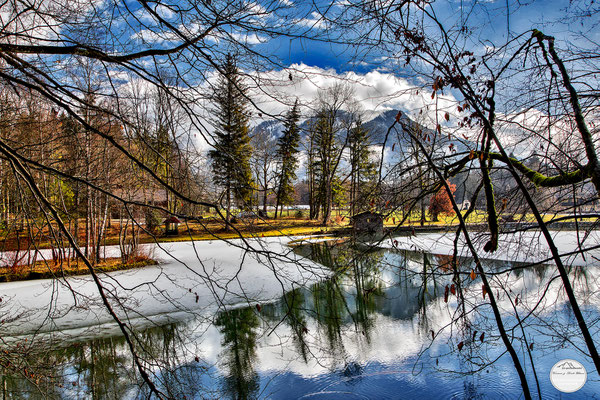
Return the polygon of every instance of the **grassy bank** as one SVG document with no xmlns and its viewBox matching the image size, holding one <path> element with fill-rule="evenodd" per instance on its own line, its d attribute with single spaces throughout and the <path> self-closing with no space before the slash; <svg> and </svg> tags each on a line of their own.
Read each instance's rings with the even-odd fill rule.
<svg viewBox="0 0 600 400">
<path fill-rule="evenodd" d="M 47 279 L 90 274 L 90 272 L 86 265 L 81 261 L 69 260 L 61 263 L 50 261 L 40 261 L 30 265 L 21 265 L 13 267 L 0 267 L 0 282 L 22 281 L 26 280 Z M 110 272 L 138 268 L 150 265 L 156 265 L 157 261 L 147 258 L 140 257 L 126 263 L 122 262 L 121 258 L 107 258 L 94 266 L 94 272 Z"/>
<path fill-rule="evenodd" d="M 159 227 L 153 234 L 139 229 L 139 243 L 145 243 L 216 240 L 220 239 L 251 238 L 282 236 L 298 236 L 318 234 L 334 234 L 345 231 L 350 228 L 350 217 L 347 211 L 334 210 L 329 226 L 323 227 L 320 221 L 307 219 L 306 212 L 289 214 L 274 220 L 272 211 L 267 219 L 240 219 L 233 224 L 234 228 L 227 230 L 224 223 L 213 215 L 204 215 L 202 220 L 195 222 L 184 222 L 179 225 L 179 233 L 175 235 L 164 235 L 164 227 Z M 0 252 L 7 251 L 25 251 L 35 249 L 46 249 L 51 247 L 51 236 L 47 227 L 40 230 L 0 231 Z M 419 213 L 413 213 L 407 216 L 399 211 L 386 216 L 384 220 L 384 227 L 390 229 L 396 228 L 400 231 L 421 226 Z M 120 220 L 113 220 L 107 226 L 106 233 L 101 245 L 119 245 Z M 426 220 L 422 229 L 427 228 L 438 229 L 444 227 L 450 227 L 458 224 L 458 218 L 454 215 L 440 215 L 438 221 Z M 470 215 L 466 222 L 470 224 L 484 224 L 486 220 L 486 212 L 476 211 Z M 525 215 L 512 215 L 510 220 L 517 220 L 522 223 L 534 222 L 533 216 Z M 84 228 L 80 228 L 78 235 L 78 243 L 86 243 Z M 560 216 L 559 215 L 545 215 L 544 218 L 547 222 Z M 403 224 L 399 225 L 404 217 L 408 217 Z M 80 221 L 79 227 L 85 227 L 84 223 Z M 68 246 L 65 239 L 63 246 Z"/>
<path fill-rule="evenodd" d="M 348 224 L 336 224 L 326 227 L 322 227 L 319 221 L 309 220 L 303 218 L 287 217 L 279 219 L 267 219 L 241 220 L 233 225 L 235 229 L 226 229 L 223 222 L 213 217 L 208 217 L 200 222 L 184 222 L 179 225 L 179 234 L 165 236 L 162 227 L 153 233 L 147 232 L 140 228 L 139 236 L 139 242 L 144 243 L 212 240 L 217 239 L 232 239 L 242 237 L 263 237 L 305 235 L 327 233 L 345 226 Z M 0 251 L 21 251 L 51 248 L 50 235 L 47 228 L 41 231 L 30 232 L 22 231 L 17 234 L 13 231 L 0 236 Z M 119 245 L 119 220 L 113 220 L 107 228 L 102 245 Z M 86 243 L 84 230 L 80 228 L 78 243 Z M 80 226 L 85 226 L 82 222 Z"/>
</svg>

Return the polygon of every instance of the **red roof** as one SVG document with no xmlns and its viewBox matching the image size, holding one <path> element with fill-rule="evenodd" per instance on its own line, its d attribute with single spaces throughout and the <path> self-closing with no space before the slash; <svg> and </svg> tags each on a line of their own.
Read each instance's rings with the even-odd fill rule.
<svg viewBox="0 0 600 400">
<path fill-rule="evenodd" d="M 164 220 L 164 223 L 181 223 L 181 222 L 178 218 L 174 216 L 170 216 Z"/>
</svg>

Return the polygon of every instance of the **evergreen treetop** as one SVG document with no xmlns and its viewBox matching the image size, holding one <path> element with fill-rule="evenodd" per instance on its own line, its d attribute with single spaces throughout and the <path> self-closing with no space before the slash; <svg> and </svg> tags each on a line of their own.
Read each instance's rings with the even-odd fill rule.
<svg viewBox="0 0 600 400">
<path fill-rule="evenodd" d="M 282 205 L 291 205 L 293 202 L 293 196 L 294 190 L 293 183 L 297 178 L 296 171 L 298 162 L 297 158 L 298 148 L 300 140 L 300 136 L 298 122 L 300 118 L 300 114 L 298 108 L 298 101 L 296 100 L 295 104 L 286 116 L 284 123 L 284 129 L 283 134 L 279 139 L 277 145 L 277 158 L 280 165 L 278 190 L 277 191 L 277 206 Z"/>
<path fill-rule="evenodd" d="M 229 215 L 231 196 L 241 208 L 247 208 L 251 206 L 254 183 L 250 166 L 250 159 L 252 152 L 250 142 L 248 122 L 249 122 L 248 100 L 245 93 L 246 87 L 243 82 L 233 56 L 228 54 L 222 68 L 221 75 L 214 92 L 215 112 L 215 148 L 208 153 L 212 162 L 213 178 L 214 183 L 225 189 L 225 198 Z"/>
</svg>

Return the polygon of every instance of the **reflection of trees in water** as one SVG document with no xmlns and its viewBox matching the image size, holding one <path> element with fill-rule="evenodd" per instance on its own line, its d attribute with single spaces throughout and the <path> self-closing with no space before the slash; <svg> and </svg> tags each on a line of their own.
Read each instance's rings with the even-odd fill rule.
<svg viewBox="0 0 600 400">
<path fill-rule="evenodd" d="M 449 357 L 460 361 L 453 372 L 469 375 L 485 369 L 499 359 L 497 351 L 500 339 L 495 321 L 489 307 L 489 297 L 482 290 L 480 277 L 474 273 L 473 259 L 406 251 L 369 252 L 348 244 L 333 246 L 329 244 L 313 244 L 305 253 L 335 271 L 332 278 L 313 287 L 313 293 L 323 305 L 315 308 L 317 322 L 327 331 L 328 346 L 334 349 L 343 349 L 343 340 L 349 340 L 351 336 L 331 333 L 343 332 L 350 319 L 365 333 L 367 341 L 371 323 L 380 314 L 399 320 L 412 320 L 418 318 L 417 325 L 426 351 L 439 334 L 444 332 L 449 335 L 449 346 L 442 346 L 444 351 L 435 353 L 433 363 L 439 357 Z M 546 265 L 534 264 L 528 265 L 504 261 L 486 260 L 485 265 L 493 291 L 501 305 L 504 322 L 513 334 L 513 339 L 533 366 L 534 357 L 530 355 L 533 348 L 545 351 L 562 347 L 582 348 L 578 337 L 573 337 L 572 332 L 577 332 L 577 325 L 566 306 L 560 307 L 566 300 L 555 275 L 555 270 Z M 595 284 L 593 276 L 587 268 L 571 267 L 571 277 L 580 299 L 591 299 L 590 293 Z M 449 323 L 432 323 L 435 315 L 426 315 L 435 303 L 442 313 L 448 313 Z M 588 322 L 599 320 L 596 307 L 591 307 L 587 318 Z M 339 358 L 343 351 L 335 351 Z M 549 291 L 550 284 L 556 287 Z"/>
<path fill-rule="evenodd" d="M 237 399 L 250 399 L 258 397 L 259 383 L 259 377 L 255 370 L 257 330 L 259 326 L 259 320 L 254 310 L 248 307 L 229 310 L 218 314 L 215 324 L 219 328 L 222 335 L 222 362 L 227 371 L 223 380 L 223 391 L 228 398 Z"/>
<path fill-rule="evenodd" d="M 308 245 L 299 252 L 332 269 L 334 273 L 330 279 L 316 284 L 310 289 L 313 304 L 306 304 L 325 339 L 320 344 L 325 352 L 334 360 L 349 365 L 344 346 L 344 340 L 362 341 L 361 346 L 368 345 L 379 314 L 395 319 L 409 320 L 418 315 L 420 328 L 424 333 L 428 329 L 426 307 L 440 292 L 438 280 L 427 254 L 419 253 L 397 253 L 351 243 L 337 244 L 320 243 Z M 410 272 L 406 266 L 410 263 L 421 268 L 420 273 Z M 357 335 L 349 336 L 347 332 L 350 325 L 354 325 L 354 331 Z"/>
<path fill-rule="evenodd" d="M 13 356 L 13 360 L 19 360 L 16 364 L 3 365 L 2 373 L 2 399 L 13 398 L 17 399 L 26 398 L 35 399 L 60 398 L 123 399 L 131 389 L 135 381 L 135 371 L 132 370 L 131 361 L 126 355 L 125 342 L 122 337 L 110 337 L 112 338 L 94 340 L 46 353 L 43 349 L 53 347 L 47 344 L 36 348 L 31 347 L 20 353 L 18 358 Z M 12 351 L 25 350 L 25 346 L 18 345 Z"/>
<path fill-rule="evenodd" d="M 443 290 L 439 287 L 447 283 L 448 278 L 441 277 L 436 272 L 436 266 L 432 255 L 426 253 L 402 252 L 387 252 L 380 263 L 382 269 L 389 271 L 393 274 L 393 281 L 387 282 L 383 295 L 378 300 L 377 310 L 382 314 L 400 320 L 410 320 L 415 316 L 419 316 L 419 324 L 426 330 L 428 325 L 427 305 L 437 297 L 441 295 Z"/>
<path fill-rule="evenodd" d="M 193 398 L 200 394 L 204 395 L 210 392 L 202 384 L 203 379 L 207 374 L 207 369 L 201 362 L 195 348 L 188 348 L 190 342 L 188 337 L 192 332 L 194 324 L 174 323 L 146 330 L 138 334 L 138 352 L 144 355 L 146 359 L 155 360 L 154 365 L 158 371 L 155 375 L 154 379 L 160 390 L 170 398 L 178 399 Z M 142 397 L 148 397 L 147 388 L 144 384 Z"/>
<path fill-rule="evenodd" d="M 317 284 L 313 287 L 312 292 L 313 305 L 312 314 L 317 323 L 320 330 L 324 333 L 327 344 L 324 348 L 335 358 L 342 357 L 345 352 L 342 341 L 342 319 L 346 313 L 344 298 L 340 292 L 335 278 Z"/>
<path fill-rule="evenodd" d="M 588 298 L 591 292 L 590 287 L 590 278 L 586 267 L 580 266 L 572 266 L 571 269 L 571 280 L 573 288 L 576 292 L 581 293 L 580 300 L 583 305 L 589 303 Z"/>
<path fill-rule="evenodd" d="M 310 254 L 313 259 L 330 268 L 336 273 L 329 279 L 314 285 L 311 289 L 313 304 L 312 314 L 320 329 L 324 332 L 327 342 L 326 350 L 336 359 L 344 358 L 345 351 L 342 339 L 342 332 L 346 327 L 346 323 L 352 323 L 357 333 L 369 341 L 370 332 L 373 327 L 377 308 L 377 299 L 383 295 L 383 283 L 381 279 L 380 261 L 383 256 L 383 251 L 362 251 L 353 245 L 331 246 L 320 244 L 310 245 Z"/>
<path fill-rule="evenodd" d="M 497 358 L 498 337 L 493 320 L 481 299 L 481 283 L 464 271 L 471 271 L 471 259 L 460 259 L 457 264 L 460 282 L 456 290 L 468 293 L 466 304 L 468 315 L 463 318 L 456 306 L 444 304 L 444 287 L 457 281 L 451 257 L 412 252 L 364 249 L 351 243 L 343 245 L 312 245 L 300 250 L 332 269 L 332 277 L 309 287 L 297 288 L 285 294 L 275 303 L 265 304 L 257 311 L 254 307 L 238 308 L 219 313 L 214 323 L 222 335 L 221 365 L 224 375 L 219 393 L 210 391 L 210 370 L 195 357 L 201 354 L 202 340 L 193 339 L 191 333 L 198 329 L 198 321 L 166 325 L 136 332 L 136 351 L 147 360 L 152 360 L 153 379 L 163 393 L 172 398 L 207 396 L 246 399 L 259 397 L 260 382 L 256 367 L 257 339 L 262 332 L 269 332 L 286 325 L 290 330 L 277 330 L 276 336 L 287 334 L 293 343 L 295 362 L 328 364 L 346 379 L 360 377 L 365 366 L 353 358 L 355 349 L 368 350 L 382 317 L 391 320 L 412 322 L 426 348 L 431 341 L 432 330 L 450 328 L 450 346 L 439 346 L 442 350 L 433 356 L 440 359 L 440 369 L 447 368 L 443 358 L 460 361 L 453 365 L 454 371 L 466 375 L 485 368 Z M 118 399 L 134 395 L 144 398 L 149 394 L 132 363 L 123 337 L 92 340 L 50 353 L 34 353 L 21 345 L 22 363 L 8 367 L 0 361 L 3 391 L 6 398 L 62 398 Z M 537 295 L 553 277 L 554 269 L 539 265 L 527 266 L 491 261 L 485 264 L 506 310 L 518 294 L 522 302 L 530 288 Z M 576 321 L 569 319 L 569 312 L 553 314 L 542 312 L 542 305 L 530 315 L 521 307 L 520 314 L 528 336 L 533 332 L 544 335 L 545 341 L 536 338 L 535 348 L 544 351 L 563 346 L 576 346 L 569 335 L 576 329 Z M 574 285 L 579 292 L 589 293 L 595 285 L 595 275 L 586 269 L 574 267 L 571 272 Z M 504 322 L 513 327 L 515 344 L 522 340 L 517 320 L 506 314 Z M 446 307 L 452 318 L 451 324 L 441 328 L 434 321 Z M 459 351 L 454 343 L 463 342 Z M 24 368 L 32 375 L 23 375 Z M 563 296 L 559 290 L 554 296 Z M 452 302 L 458 297 L 450 295 Z"/>
<path fill-rule="evenodd" d="M 291 329 L 294 342 L 297 350 L 305 363 L 308 361 L 309 349 L 306 340 L 306 336 L 308 333 L 305 303 L 306 302 L 304 290 L 300 289 L 296 289 L 289 292 L 284 295 L 282 307 L 286 310 L 286 321 Z"/>
<path fill-rule="evenodd" d="M 57 348 L 58 344 L 26 348 L 21 344 L 12 350 L 24 349 L 19 356 L 19 363 L 2 369 L 2 398 L 29 398 L 34 399 L 75 398 L 98 399 L 121 399 L 133 396 L 147 398 L 150 393 L 147 386 L 143 385 L 138 372 L 132 362 L 125 339 L 121 336 L 110 337 L 72 344 L 67 347 L 49 352 L 41 352 L 45 348 Z M 190 361 L 193 357 L 186 347 L 186 337 L 188 329 L 186 324 L 170 324 L 136 332 L 136 351 L 147 359 L 155 371 L 154 377 L 161 391 L 171 398 L 192 398 L 199 393 L 208 393 L 201 385 L 202 377 L 207 374 L 206 368 L 199 363 L 199 359 Z M 17 359 L 12 351 L 12 360 Z"/>
<path fill-rule="evenodd" d="M 75 377 L 77 384 L 73 390 L 77 389 L 79 397 L 87 394 L 90 399 L 122 399 L 130 388 L 131 383 L 135 381 L 135 373 L 131 368 L 131 363 L 125 355 L 125 340 L 121 337 L 112 337 L 107 339 L 93 340 L 82 345 L 69 348 L 65 353 L 72 364 L 76 373 Z"/>
<path fill-rule="evenodd" d="M 1 382 L 1 399 L 15 399 L 28 398 L 33 399 L 60 398 L 60 386 L 62 386 L 62 374 L 59 373 L 60 367 L 56 366 L 63 361 L 53 354 L 29 351 L 21 352 L 19 348 L 8 350 L 2 355 Z M 4 355 L 10 355 L 10 361 Z"/>
<path fill-rule="evenodd" d="M 258 334 L 261 328 L 259 317 L 277 327 L 282 320 L 289 327 L 298 358 L 306 363 L 316 354 L 328 354 L 334 366 L 343 366 L 342 373 L 351 375 L 360 374 L 362 366 L 349 358 L 343 342 L 348 339 L 348 327 L 354 327 L 354 338 L 368 344 L 379 313 L 397 318 L 400 309 L 410 313 L 402 316 L 406 319 L 420 308 L 419 286 L 413 282 L 404 287 L 405 279 L 398 277 L 391 283 L 384 280 L 384 251 L 363 251 L 353 246 L 317 246 L 311 249 L 312 255 L 335 271 L 332 277 L 309 288 L 298 288 L 287 293 L 276 303 L 263 306 L 259 314 L 253 307 L 238 308 L 219 313 L 214 322 L 222 335 L 221 363 L 224 370 L 221 389 L 227 398 L 240 399 L 259 397 L 259 377 L 255 368 Z M 77 344 L 53 354 L 55 371 L 45 371 L 45 376 L 61 376 L 63 386 L 69 386 L 69 392 L 81 397 L 96 399 L 118 399 L 140 390 L 137 395 L 142 398 L 149 394 L 143 385 L 138 386 L 139 376 L 127 354 L 125 341 L 120 336 Z M 153 360 L 154 380 L 161 391 L 172 398 L 189 398 L 211 392 L 201 384 L 209 371 L 194 359 L 198 351 L 189 348 L 192 322 L 166 325 L 136 332 L 137 352 L 147 360 Z M 49 398 L 61 397 L 57 385 L 49 385 L 45 392 Z M 311 323 L 317 324 L 317 332 L 308 331 Z M 311 346 L 319 346 L 319 351 L 312 351 Z M 398 308 L 394 308 L 398 302 L 403 304 Z M 316 343 L 308 338 L 317 338 Z M 22 385 L 28 381 L 19 380 Z"/>
</svg>

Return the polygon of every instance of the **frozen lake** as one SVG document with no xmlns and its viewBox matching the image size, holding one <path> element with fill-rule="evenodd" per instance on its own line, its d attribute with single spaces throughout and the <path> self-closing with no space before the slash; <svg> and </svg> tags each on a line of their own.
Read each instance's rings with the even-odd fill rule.
<svg viewBox="0 0 600 400">
<path fill-rule="evenodd" d="M 316 264 L 298 256 L 285 244 L 289 239 L 269 238 L 264 240 L 183 242 L 154 245 L 145 245 L 160 265 L 99 275 L 108 298 L 118 315 L 136 325 L 147 325 L 156 320 L 182 319 L 198 314 L 209 315 L 226 305 L 247 304 L 272 301 L 278 298 L 293 285 L 306 286 L 331 274 Z M 77 276 L 65 279 L 45 280 L 0 283 L 1 302 L 0 307 L 1 319 L 11 322 L 0 325 L 0 336 L 7 337 L 48 332 L 79 336 L 85 328 L 103 325 L 108 330 L 117 328 L 102 302 L 97 286 L 90 276 Z M 107 248 L 107 254 L 114 257 L 119 255 L 117 246 Z M 49 250 L 42 250 L 42 254 L 47 257 Z"/>
<path fill-rule="evenodd" d="M 112 307 L 131 329 L 137 350 L 157 387 L 172 398 L 365 399 L 425 398 L 454 399 L 520 398 L 523 394 L 513 364 L 505 352 L 479 278 L 472 279 L 468 273 L 472 267 L 468 258 L 461 259 L 460 293 L 464 301 L 447 289 L 456 282 L 449 267 L 452 235 L 430 234 L 416 237 L 397 237 L 371 249 L 359 244 L 326 242 L 301 245 L 292 251 L 286 239 L 272 238 L 250 241 L 175 243 L 157 247 L 153 252 L 160 265 L 100 275 Z M 102 303 L 95 283 L 87 276 L 66 279 L 0 283 L 3 349 L 41 377 L 37 385 L 15 373 L 5 373 L 5 393 L 17 398 L 146 398 L 148 393 L 132 361 L 128 345 Z M 595 398 L 600 392 L 600 380 L 586 352 L 554 268 L 550 265 L 525 266 L 516 262 L 545 257 L 542 243 L 530 233 L 518 239 L 533 246 L 513 251 L 504 246 L 516 238 L 502 237 L 501 250 L 485 261 L 502 314 L 525 369 L 532 392 L 537 393 L 536 376 L 544 399 L 567 398 L 549 383 L 549 369 L 561 359 L 572 358 L 584 364 L 589 379 L 583 388 L 567 397 L 573 399 Z M 580 266 L 576 255 L 570 277 L 594 337 L 600 336 L 600 272 L 591 253 L 586 254 L 587 267 Z M 556 237 L 562 251 L 572 252 L 572 238 L 561 233 Z M 590 236 L 586 243 L 593 247 L 596 236 Z"/>
</svg>

